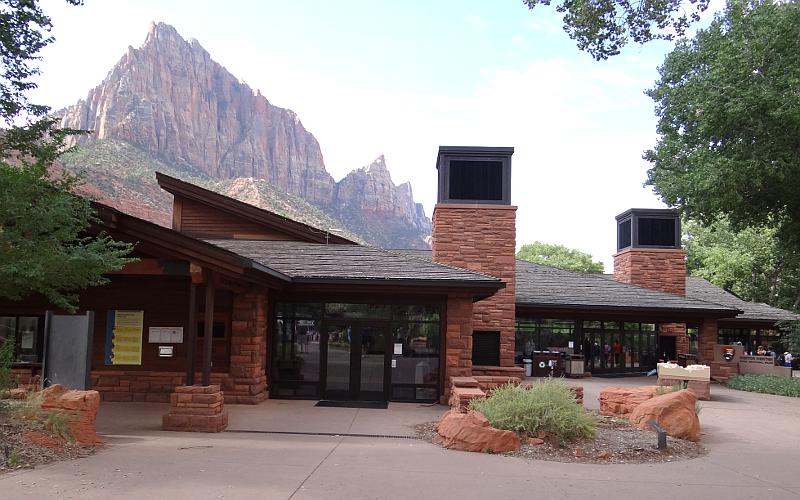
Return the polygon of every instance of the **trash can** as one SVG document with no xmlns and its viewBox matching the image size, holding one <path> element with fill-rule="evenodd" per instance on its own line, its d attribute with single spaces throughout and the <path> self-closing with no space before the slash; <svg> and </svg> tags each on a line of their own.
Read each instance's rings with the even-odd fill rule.
<svg viewBox="0 0 800 500">
<path fill-rule="evenodd" d="M 566 373 L 568 377 L 578 378 L 582 378 L 584 375 L 584 355 L 574 355 L 569 355 L 569 359 L 566 362 Z"/>
<path fill-rule="evenodd" d="M 525 372 L 525 376 L 527 377 L 531 377 L 532 375 L 532 363 L 533 363 L 532 359 L 526 358 L 523 359 L 523 364 Z"/>
</svg>

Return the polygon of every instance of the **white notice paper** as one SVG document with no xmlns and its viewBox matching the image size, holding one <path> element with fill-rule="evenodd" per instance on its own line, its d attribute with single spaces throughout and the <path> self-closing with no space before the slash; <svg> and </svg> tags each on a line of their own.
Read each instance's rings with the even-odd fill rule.
<svg viewBox="0 0 800 500">
<path fill-rule="evenodd" d="M 183 343 L 183 327 L 150 327 L 148 331 L 148 343 Z"/>
<path fill-rule="evenodd" d="M 403 353 L 403 344 L 401 343 L 395 343 L 394 346 L 394 355 L 402 355 Z"/>
</svg>

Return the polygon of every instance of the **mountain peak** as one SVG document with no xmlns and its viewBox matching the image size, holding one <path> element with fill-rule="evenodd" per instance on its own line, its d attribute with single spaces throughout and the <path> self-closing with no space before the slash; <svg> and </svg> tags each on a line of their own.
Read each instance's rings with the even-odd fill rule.
<svg viewBox="0 0 800 500">
<path fill-rule="evenodd" d="M 386 165 L 385 158 L 383 154 L 382 154 L 374 160 L 371 164 L 366 167 L 366 173 L 375 173 L 376 171 L 381 173 L 386 172 L 388 173 L 388 169 Z"/>
<path fill-rule="evenodd" d="M 180 170 L 218 181 L 252 178 L 265 182 L 277 190 L 299 197 L 333 215 L 351 220 L 376 213 L 376 224 L 360 232 L 374 243 L 395 247 L 424 243 L 420 236 L 429 232 L 429 220 L 417 217 L 412 201 L 394 186 L 383 155 L 356 171 L 358 180 L 349 175 L 340 188 L 325 168 L 318 141 L 303 126 L 298 116 L 290 110 L 272 105 L 260 92 L 246 85 L 213 59 L 197 42 L 184 39 L 173 26 L 162 22 L 150 23 L 144 44 L 138 49 L 129 49 L 101 83 L 76 105 L 65 109 L 60 123 L 62 127 L 93 130 L 91 135 L 73 138 L 69 145 L 106 141 L 121 141 L 154 158 L 158 158 Z M 359 191 L 362 186 L 370 189 L 372 194 L 363 200 Z M 344 213 L 352 207 L 358 211 Z"/>
<path fill-rule="evenodd" d="M 144 45 L 155 43 L 160 40 L 176 39 L 181 41 L 185 41 L 178 32 L 177 29 L 170 25 L 162 22 L 151 22 L 147 34 Z"/>
</svg>

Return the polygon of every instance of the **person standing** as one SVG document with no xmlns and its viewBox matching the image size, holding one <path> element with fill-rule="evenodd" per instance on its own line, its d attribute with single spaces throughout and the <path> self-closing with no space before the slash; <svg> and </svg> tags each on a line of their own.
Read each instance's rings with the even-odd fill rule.
<svg viewBox="0 0 800 500">
<path fill-rule="evenodd" d="M 788 352 L 785 352 L 783 357 L 784 359 L 784 366 L 791 368 L 792 368 L 792 365 L 793 357 L 792 353 L 787 351 Z"/>
</svg>

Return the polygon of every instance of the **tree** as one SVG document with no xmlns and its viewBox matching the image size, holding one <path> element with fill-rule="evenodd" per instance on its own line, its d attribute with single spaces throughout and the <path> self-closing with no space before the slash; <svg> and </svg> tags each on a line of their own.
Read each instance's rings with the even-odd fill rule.
<svg viewBox="0 0 800 500">
<path fill-rule="evenodd" d="M 748 301 L 764 302 L 773 306 L 791 310 L 800 310 L 800 253 L 785 249 L 776 236 L 776 229 L 769 227 L 751 227 L 738 231 L 733 230 L 730 224 L 724 219 L 705 226 L 689 219 L 682 224 L 687 235 L 683 242 L 687 252 L 687 271 L 694 276 L 700 276 Z"/>
<path fill-rule="evenodd" d="M 700 14 L 708 8 L 709 0 L 691 0 L 684 2 L 673 0 L 660 0 L 632 2 L 628 0 L 563 0 L 556 7 L 557 12 L 563 14 L 564 29 L 572 39 L 576 41 L 580 50 L 586 51 L 597 60 L 603 60 L 620 53 L 621 49 L 631 40 L 640 44 L 657 39 L 670 40 L 683 36 L 687 28 L 694 22 L 698 21 Z M 552 0 L 523 0 L 525 5 L 531 10 L 537 5 L 550 5 Z"/>
<path fill-rule="evenodd" d="M 680 208 L 686 216 L 705 225 L 724 219 L 735 232 L 748 227 L 777 229 L 775 236 L 787 250 L 800 251 L 800 93 L 800 53 L 797 42 L 800 31 L 800 2 L 744 1 L 732 0 L 723 13 L 717 16 L 708 29 L 699 31 L 694 39 L 681 41 L 659 69 L 661 79 L 647 93 L 656 103 L 659 138 L 655 147 L 643 156 L 652 163 L 647 181 L 668 204 Z"/>
<path fill-rule="evenodd" d="M 30 79 L 40 72 L 35 65 L 40 50 L 54 40 L 47 35 L 51 27 L 50 19 L 43 13 L 36 0 L 1 0 L 0 8 L 0 113 L 9 126 L 0 133 L 0 297 L 16 300 L 34 293 L 41 293 L 56 306 L 69 310 L 75 310 L 78 290 L 106 282 L 105 273 L 119 269 L 132 260 L 125 257 L 132 249 L 131 245 L 115 241 L 106 235 L 86 236 L 94 217 L 90 201 L 72 194 L 79 178 L 65 172 L 57 173 L 52 168 L 53 162 L 64 151 L 65 137 L 78 131 L 55 128 L 56 120 L 47 115 L 49 108 L 28 102 L 27 92 L 37 85 Z M 66 0 L 72 5 L 81 4 L 79 0 Z M 12 125 L 20 121 L 25 125 Z"/>
<path fill-rule="evenodd" d="M 531 244 L 523 245 L 516 256 L 519 259 L 547 266 L 568 270 L 589 273 L 602 273 L 604 269 L 603 263 L 593 261 L 591 255 L 580 251 L 568 248 L 562 245 L 558 245 L 543 243 L 538 241 Z"/>
</svg>

